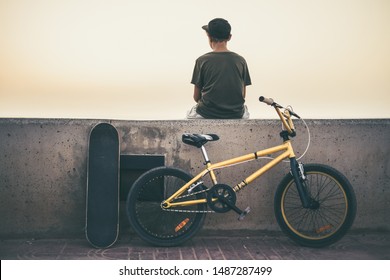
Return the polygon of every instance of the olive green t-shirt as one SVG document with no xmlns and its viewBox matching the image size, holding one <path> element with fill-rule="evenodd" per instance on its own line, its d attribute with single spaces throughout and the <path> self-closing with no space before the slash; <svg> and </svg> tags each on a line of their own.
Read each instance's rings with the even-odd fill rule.
<svg viewBox="0 0 390 280">
<path fill-rule="evenodd" d="M 247 64 L 243 57 L 233 52 L 210 52 L 198 58 L 196 61 L 191 82 L 200 88 L 202 97 L 198 102 L 197 113 L 206 118 L 220 118 L 224 119 L 241 118 L 244 112 L 244 102 L 243 91 L 245 86 L 251 85 L 251 81 Z"/>
</svg>

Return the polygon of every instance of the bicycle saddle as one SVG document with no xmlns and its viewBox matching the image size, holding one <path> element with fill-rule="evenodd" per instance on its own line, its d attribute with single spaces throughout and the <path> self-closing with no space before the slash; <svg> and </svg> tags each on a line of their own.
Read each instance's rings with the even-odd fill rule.
<svg viewBox="0 0 390 280">
<path fill-rule="evenodd" d="M 219 136 L 215 134 L 188 134 L 186 133 L 182 135 L 182 141 L 186 144 L 194 146 L 198 148 L 200 148 L 205 144 L 210 141 L 215 141 L 219 140 Z"/>
</svg>

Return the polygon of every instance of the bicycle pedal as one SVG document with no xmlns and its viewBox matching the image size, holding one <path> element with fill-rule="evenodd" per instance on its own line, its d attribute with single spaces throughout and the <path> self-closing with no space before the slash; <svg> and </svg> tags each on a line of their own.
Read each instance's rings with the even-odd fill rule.
<svg viewBox="0 0 390 280">
<path fill-rule="evenodd" d="M 241 220 L 239 221 L 243 220 L 250 211 L 250 207 L 249 206 L 243 211 L 241 211 L 243 212 L 239 215 L 238 220 Z"/>
</svg>

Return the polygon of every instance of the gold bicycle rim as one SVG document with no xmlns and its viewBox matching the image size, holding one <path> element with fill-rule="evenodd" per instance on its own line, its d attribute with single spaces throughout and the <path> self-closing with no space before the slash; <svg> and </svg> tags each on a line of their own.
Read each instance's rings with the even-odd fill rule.
<svg viewBox="0 0 390 280">
<path fill-rule="evenodd" d="M 303 234 L 294 228 L 289 222 L 286 216 L 284 204 L 285 200 L 286 192 L 289 190 L 293 183 L 295 183 L 293 179 L 291 181 L 287 187 L 285 189 L 282 194 L 281 205 L 283 219 L 290 230 L 294 232 L 297 235 L 302 238 L 312 240 L 318 240 L 325 239 L 331 236 L 336 232 L 339 230 L 339 229 L 344 223 L 345 222 L 349 206 L 348 203 L 346 194 L 344 190 L 338 180 L 328 174 L 321 172 L 307 172 L 307 176 L 314 174 L 324 175 L 332 180 L 332 182 L 335 182 L 338 188 L 342 191 L 343 197 L 345 204 L 345 208 L 344 215 L 342 218 L 340 223 L 338 224 L 336 229 L 329 233 L 329 234 L 318 237 L 310 236 Z"/>
</svg>

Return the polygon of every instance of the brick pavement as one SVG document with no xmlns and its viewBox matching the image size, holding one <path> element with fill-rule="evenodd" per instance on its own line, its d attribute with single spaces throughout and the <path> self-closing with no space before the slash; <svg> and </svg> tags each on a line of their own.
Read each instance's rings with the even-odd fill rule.
<svg viewBox="0 0 390 280">
<path fill-rule="evenodd" d="M 199 235 L 181 246 L 172 248 L 154 247 L 147 244 L 134 235 L 121 236 L 115 245 L 107 249 L 98 249 L 91 247 L 85 239 L 16 239 L 0 240 L 0 260 L 15 260 L 19 259 L 26 260 L 32 259 L 45 260 L 85 260 L 113 259 L 120 260 L 239 260 L 364 260 L 390 260 L 390 232 L 352 232 L 346 235 L 341 241 L 328 247 L 318 249 L 301 247 L 289 240 L 286 236 L 279 232 L 260 232 L 248 234 L 241 236 L 236 233 L 224 232 L 219 235 Z"/>
</svg>

